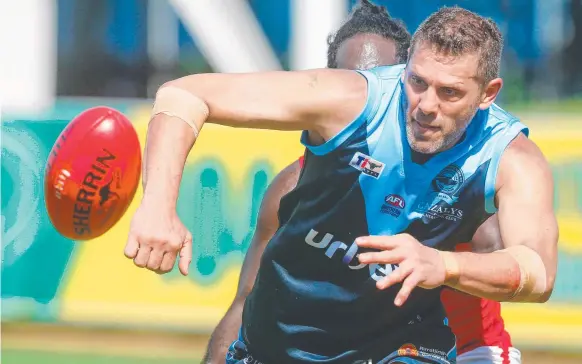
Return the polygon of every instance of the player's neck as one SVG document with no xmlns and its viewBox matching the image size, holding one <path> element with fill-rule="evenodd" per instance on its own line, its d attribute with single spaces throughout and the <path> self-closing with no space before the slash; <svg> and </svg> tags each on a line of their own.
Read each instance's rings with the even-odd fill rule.
<svg viewBox="0 0 582 364">
<path fill-rule="evenodd" d="M 431 159 L 437 153 L 433 154 L 430 154 L 422 153 L 415 151 L 411 148 L 411 159 L 413 163 L 421 165 L 425 163 Z"/>
</svg>

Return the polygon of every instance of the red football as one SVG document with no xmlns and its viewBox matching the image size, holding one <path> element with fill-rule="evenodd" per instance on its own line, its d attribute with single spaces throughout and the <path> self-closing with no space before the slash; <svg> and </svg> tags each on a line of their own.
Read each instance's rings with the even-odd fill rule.
<svg viewBox="0 0 582 364">
<path fill-rule="evenodd" d="M 53 146 L 46 165 L 45 182 L 45 200 L 48 214 L 57 231 L 64 236 L 76 240 L 88 240 L 102 235 L 115 225 L 123 215 L 132 201 L 139 183 L 141 168 L 141 150 L 137 133 L 129 120 L 119 111 L 101 106 L 86 110 L 73 119 L 62 132 Z"/>
</svg>

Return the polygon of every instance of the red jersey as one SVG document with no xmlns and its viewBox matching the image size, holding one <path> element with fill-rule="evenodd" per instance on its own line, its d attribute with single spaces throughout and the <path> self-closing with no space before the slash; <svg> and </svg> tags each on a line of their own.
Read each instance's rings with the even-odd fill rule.
<svg viewBox="0 0 582 364">
<path fill-rule="evenodd" d="M 448 288 L 443 288 L 441 295 L 441 299 L 449 320 L 449 324 L 457 338 L 457 347 L 458 355 L 483 346 L 494 346 L 502 349 L 504 362 L 508 362 L 508 350 L 512 345 L 510 335 L 505 329 L 504 322 L 501 315 L 501 306 L 499 302 L 481 298 L 470 295 Z M 456 251 L 471 251 L 470 245 L 467 243 L 457 245 Z"/>
<path fill-rule="evenodd" d="M 512 345 L 510 335 L 505 329 L 504 322 L 501 315 L 501 306 L 499 302 L 481 298 L 470 295 L 448 288 L 443 288 L 441 295 L 441 300 L 445 309 L 449 321 L 449 325 L 456 336 L 457 342 L 457 352 L 459 355 L 483 346 L 493 346 L 503 349 L 502 357 L 505 363 L 509 363 L 508 353 L 509 349 Z M 457 245 L 456 251 L 471 251 L 470 245 L 467 243 Z M 304 162 L 304 157 L 299 157 L 299 163 L 302 169 Z"/>
</svg>

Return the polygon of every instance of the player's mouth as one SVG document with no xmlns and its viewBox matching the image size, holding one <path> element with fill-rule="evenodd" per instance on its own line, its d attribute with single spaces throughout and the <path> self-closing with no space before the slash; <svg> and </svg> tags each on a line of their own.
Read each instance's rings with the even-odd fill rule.
<svg viewBox="0 0 582 364">
<path fill-rule="evenodd" d="M 440 128 L 435 126 L 431 126 L 431 125 L 426 123 L 422 123 L 417 120 L 413 118 L 412 121 L 413 126 L 419 134 L 431 134 L 436 132 L 440 130 Z"/>
</svg>

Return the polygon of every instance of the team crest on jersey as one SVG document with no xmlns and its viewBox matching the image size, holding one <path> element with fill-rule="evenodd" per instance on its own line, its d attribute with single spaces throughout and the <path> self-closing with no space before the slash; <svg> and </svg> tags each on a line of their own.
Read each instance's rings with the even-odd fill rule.
<svg viewBox="0 0 582 364">
<path fill-rule="evenodd" d="M 404 199 L 400 196 L 395 194 L 391 194 L 386 196 L 383 204 L 381 208 L 381 212 L 388 214 L 395 217 L 399 217 L 406 204 Z"/>
<path fill-rule="evenodd" d="M 385 166 L 384 163 L 378 161 L 360 152 L 356 152 L 349 164 L 353 167 L 365 174 L 373 177 L 378 179 L 383 170 Z"/>
<path fill-rule="evenodd" d="M 443 219 L 458 222 L 463 218 L 464 211 L 453 206 L 458 200 L 457 194 L 465 181 L 465 177 L 462 171 L 458 166 L 451 164 L 443 169 L 431 182 L 431 190 L 423 201 L 418 204 L 414 211 L 424 214 L 425 217 L 432 220 L 437 219 Z"/>
<path fill-rule="evenodd" d="M 450 196 L 454 195 L 461 187 L 465 180 L 464 175 L 461 169 L 455 165 L 449 165 L 440 172 L 435 178 L 432 182 L 432 186 L 435 191 L 443 193 Z"/>
</svg>

